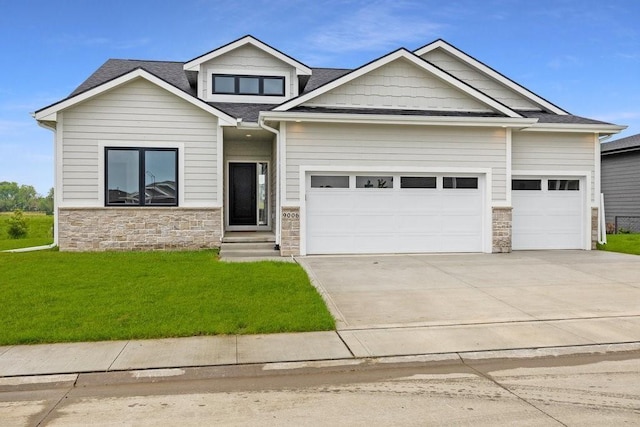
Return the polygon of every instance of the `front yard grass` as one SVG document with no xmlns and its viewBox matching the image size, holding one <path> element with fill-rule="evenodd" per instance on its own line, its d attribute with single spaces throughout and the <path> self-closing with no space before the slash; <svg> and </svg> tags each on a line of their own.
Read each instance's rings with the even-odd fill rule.
<svg viewBox="0 0 640 427">
<path fill-rule="evenodd" d="M 598 249 L 603 250 L 631 254 L 640 255 L 640 234 L 611 234 L 607 236 L 607 244 L 602 245 L 598 244 Z"/>
<path fill-rule="evenodd" d="M 302 268 L 296 264 L 275 262 L 237 263 L 219 263 L 216 251 L 176 252 L 138 252 L 74 253 L 50 251 L 23 253 L 0 253 L 0 294 L 2 298 L 0 313 L 0 345 L 40 343 L 139 339 L 224 334 L 243 334 L 330 330 L 335 328 L 334 320 Z"/>
</svg>

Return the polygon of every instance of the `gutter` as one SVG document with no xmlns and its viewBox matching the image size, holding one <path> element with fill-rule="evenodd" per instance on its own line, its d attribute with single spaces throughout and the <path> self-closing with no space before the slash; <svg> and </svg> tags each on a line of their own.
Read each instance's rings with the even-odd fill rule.
<svg viewBox="0 0 640 427">
<path fill-rule="evenodd" d="M 282 162 L 280 162 L 281 143 L 279 130 L 271 127 L 265 124 L 265 118 L 259 117 L 258 126 L 276 135 L 276 174 L 275 197 L 276 202 L 275 211 L 276 215 L 275 222 L 275 249 L 280 251 L 281 235 L 281 202 L 280 197 L 281 187 L 281 170 Z"/>
</svg>

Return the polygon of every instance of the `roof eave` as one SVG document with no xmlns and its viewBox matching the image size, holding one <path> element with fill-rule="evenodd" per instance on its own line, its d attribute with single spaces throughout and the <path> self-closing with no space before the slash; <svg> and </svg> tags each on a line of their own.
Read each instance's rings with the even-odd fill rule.
<svg viewBox="0 0 640 427">
<path fill-rule="evenodd" d="M 374 124 L 424 125 L 457 126 L 497 127 L 523 129 L 536 123 L 538 119 L 499 117 L 471 117 L 449 116 L 425 116 L 386 114 L 329 113 L 285 111 L 268 111 L 260 113 L 260 120 L 284 122 L 300 122 Z"/>
<path fill-rule="evenodd" d="M 587 124 L 543 123 L 536 123 L 536 124 L 523 130 L 531 132 L 541 131 L 544 132 L 566 132 L 583 133 L 585 132 L 603 134 L 609 135 L 618 133 L 627 128 L 627 126 L 622 126 L 610 124 Z"/>
</svg>

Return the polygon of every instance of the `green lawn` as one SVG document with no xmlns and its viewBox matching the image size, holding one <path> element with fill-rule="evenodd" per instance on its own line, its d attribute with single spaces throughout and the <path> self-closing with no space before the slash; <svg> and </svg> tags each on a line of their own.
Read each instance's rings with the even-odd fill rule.
<svg viewBox="0 0 640 427">
<path fill-rule="evenodd" d="M 51 251 L 22 253 L 0 253 L 0 293 L 2 300 L 0 315 L 0 345 L 17 344 L 155 338 L 223 334 L 241 334 L 328 330 L 335 329 L 334 321 L 321 298 L 300 266 L 290 263 L 268 262 L 244 263 L 220 263 L 216 251 L 178 252 L 138 252 L 74 253 Z"/>
<path fill-rule="evenodd" d="M 28 228 L 27 237 L 20 239 L 10 239 L 7 233 L 8 224 L 7 222 L 12 213 L 1 212 L 0 215 L 0 251 L 10 249 L 15 249 L 36 246 L 48 245 L 53 242 L 52 230 L 53 224 L 53 216 L 49 216 L 39 213 L 23 213 L 27 222 Z"/>
<path fill-rule="evenodd" d="M 603 245 L 598 244 L 598 249 L 602 250 L 632 254 L 640 255 L 640 234 L 612 234 L 607 236 L 607 244 Z"/>
</svg>

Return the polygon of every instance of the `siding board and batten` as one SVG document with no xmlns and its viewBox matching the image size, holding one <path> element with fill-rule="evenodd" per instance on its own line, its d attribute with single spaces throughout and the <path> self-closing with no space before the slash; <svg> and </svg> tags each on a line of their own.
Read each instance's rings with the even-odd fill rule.
<svg viewBox="0 0 640 427">
<path fill-rule="evenodd" d="M 615 223 L 615 216 L 640 216 L 640 150 L 632 153 L 609 154 L 602 156 L 601 168 L 602 172 L 602 189 L 604 193 L 606 222 L 613 224 Z"/>
<path fill-rule="evenodd" d="M 133 146 L 151 147 L 184 144 L 184 150 L 178 154 L 184 158 L 184 199 L 187 204 L 211 204 L 217 200 L 217 119 L 210 114 L 182 100 L 149 82 L 137 79 L 64 111 L 64 135 L 62 169 L 63 180 L 62 199 L 65 204 L 79 203 L 83 205 L 100 206 L 99 171 L 104 169 L 99 163 L 101 144 L 108 145 L 110 141 L 117 143 L 125 140 Z"/>
</svg>

